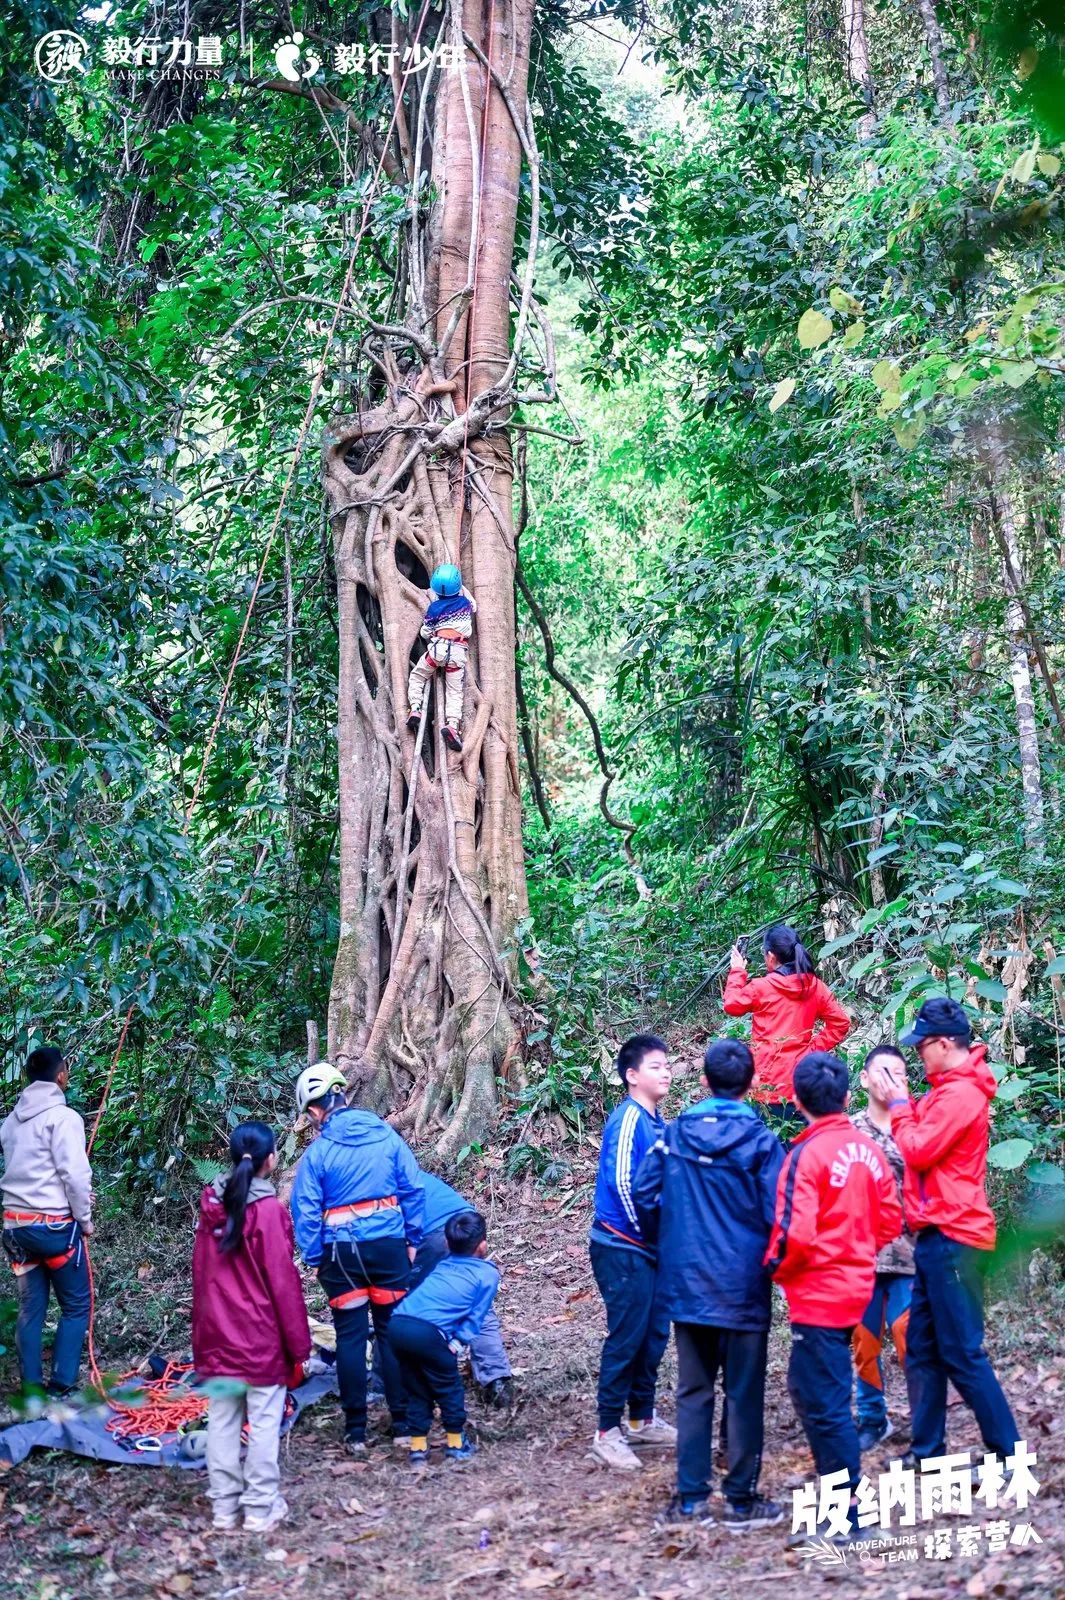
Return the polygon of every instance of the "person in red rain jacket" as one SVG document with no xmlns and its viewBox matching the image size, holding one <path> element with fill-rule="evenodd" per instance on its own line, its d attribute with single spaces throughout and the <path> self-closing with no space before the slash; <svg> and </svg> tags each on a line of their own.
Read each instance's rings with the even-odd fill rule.
<svg viewBox="0 0 1065 1600">
<path fill-rule="evenodd" d="M 972 1046 L 969 1019 L 958 1002 L 938 996 L 924 1002 L 902 1044 L 916 1048 L 931 1088 L 920 1100 L 910 1100 L 903 1071 L 888 1062 L 877 1069 L 877 1090 L 891 1110 L 891 1131 L 905 1162 L 904 1201 L 908 1223 L 916 1235 L 914 1287 L 907 1338 L 906 1374 L 913 1425 L 911 1454 L 915 1461 L 944 1454 L 948 1377 L 976 1416 L 987 1451 L 1004 1458 L 1014 1452 L 1018 1439 L 1017 1424 L 983 1346 L 983 1275 L 996 1241 L 995 1219 L 987 1201 L 985 1180 L 991 1104 L 997 1088 L 982 1044 Z"/>
<path fill-rule="evenodd" d="M 230 1139 L 231 1171 L 203 1190 L 193 1252 L 192 1346 L 195 1371 L 200 1379 L 227 1380 L 211 1394 L 208 1411 L 207 1466 L 214 1528 L 229 1532 L 238 1526 L 238 1510 L 243 1509 L 245 1531 L 266 1532 L 288 1513 L 279 1491 L 279 1440 L 287 1388 L 302 1382 L 302 1364 L 310 1356 L 311 1342 L 301 1283 L 295 1264 L 293 1225 L 268 1178 L 276 1163 L 275 1136 L 267 1125 L 253 1121 L 238 1125 Z M 249 1430 L 246 1458 L 241 1468 L 241 1438 L 246 1418 Z"/>
<path fill-rule="evenodd" d="M 792 1125 L 788 1131 L 798 1131 L 799 1125 L 793 1106 L 793 1074 L 796 1062 L 813 1048 L 829 1054 L 837 1049 L 851 1028 L 850 1017 L 815 971 L 810 957 L 793 929 L 780 923 L 767 929 L 762 939 L 766 977 L 750 979 L 744 955 L 734 946 L 723 996 L 723 1009 L 727 1015 L 737 1017 L 752 1013 L 751 1046 L 755 1060 L 755 1085 L 751 1099 L 762 1102 L 773 1121 Z"/>
<path fill-rule="evenodd" d="M 764 1263 L 785 1292 L 793 1335 L 787 1385 L 797 1414 L 805 1430 L 819 1477 L 845 1469 L 853 1496 L 861 1474 L 858 1435 L 851 1407 L 853 1384 L 851 1338 L 873 1292 L 877 1252 L 901 1233 L 903 1217 L 894 1176 L 876 1144 L 857 1130 L 845 1112 L 849 1099 L 849 1071 L 837 1057 L 814 1051 L 800 1059 L 794 1071 L 794 1093 L 808 1128 L 794 1140 L 778 1179 L 775 1220 Z"/>
</svg>

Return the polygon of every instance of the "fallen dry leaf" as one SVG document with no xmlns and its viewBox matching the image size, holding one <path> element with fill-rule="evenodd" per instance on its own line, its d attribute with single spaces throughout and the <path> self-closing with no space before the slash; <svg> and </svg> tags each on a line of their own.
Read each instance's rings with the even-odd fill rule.
<svg viewBox="0 0 1065 1600">
<path fill-rule="evenodd" d="M 534 1591 L 554 1587 L 564 1576 L 562 1572 L 551 1568 L 539 1568 L 529 1573 L 522 1579 L 519 1586 L 524 1590 Z"/>
</svg>

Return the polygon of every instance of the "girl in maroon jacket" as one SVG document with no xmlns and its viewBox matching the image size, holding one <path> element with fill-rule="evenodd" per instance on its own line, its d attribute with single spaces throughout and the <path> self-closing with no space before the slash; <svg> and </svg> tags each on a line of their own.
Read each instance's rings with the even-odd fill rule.
<svg viewBox="0 0 1065 1600">
<path fill-rule="evenodd" d="M 279 1440 L 287 1388 L 302 1382 L 302 1364 L 311 1352 L 310 1334 L 300 1279 L 293 1260 L 294 1239 L 291 1221 L 268 1178 L 277 1161 L 273 1131 L 260 1121 L 238 1125 L 230 1139 L 231 1170 L 203 1190 L 193 1252 L 193 1359 L 198 1378 L 215 1380 L 208 1410 L 207 1466 L 215 1529 L 236 1530 L 241 1508 L 246 1532 L 267 1532 L 288 1513 L 279 1491 Z M 241 1464 L 241 1434 L 246 1419 L 249 1431 L 246 1457 Z"/>
</svg>

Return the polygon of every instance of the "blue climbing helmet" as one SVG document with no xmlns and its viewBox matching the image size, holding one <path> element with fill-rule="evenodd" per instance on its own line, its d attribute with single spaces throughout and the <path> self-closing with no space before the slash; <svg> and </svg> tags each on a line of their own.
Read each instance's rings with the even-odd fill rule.
<svg viewBox="0 0 1065 1600">
<path fill-rule="evenodd" d="M 439 566 L 434 570 L 430 581 L 431 587 L 436 594 L 442 597 L 449 597 L 458 595 L 461 591 L 462 583 L 461 574 L 457 565 L 446 563 Z"/>
</svg>

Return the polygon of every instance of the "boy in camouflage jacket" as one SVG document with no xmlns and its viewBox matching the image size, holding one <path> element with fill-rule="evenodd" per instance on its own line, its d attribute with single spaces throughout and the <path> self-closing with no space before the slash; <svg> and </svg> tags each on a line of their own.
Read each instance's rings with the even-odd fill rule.
<svg viewBox="0 0 1065 1600">
<path fill-rule="evenodd" d="M 913 1234 L 904 1228 L 902 1235 L 879 1251 L 874 1293 L 852 1340 L 857 1380 L 859 1447 L 863 1452 L 892 1437 L 895 1430 L 887 1413 L 883 1376 L 882 1355 L 886 1333 L 889 1328 L 901 1368 L 905 1366 L 906 1338 L 914 1276 Z M 905 1163 L 891 1132 L 891 1116 L 886 1104 L 876 1097 L 869 1080 L 869 1066 L 885 1055 L 903 1061 L 901 1053 L 893 1045 L 877 1045 L 866 1058 L 859 1080 L 869 1099 L 866 1109 L 852 1113 L 853 1124 L 882 1150 L 895 1176 L 901 1198 Z"/>
</svg>

